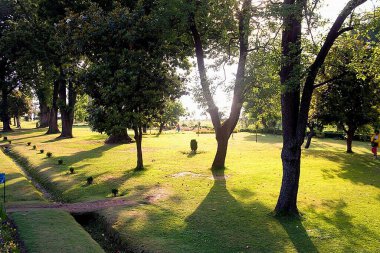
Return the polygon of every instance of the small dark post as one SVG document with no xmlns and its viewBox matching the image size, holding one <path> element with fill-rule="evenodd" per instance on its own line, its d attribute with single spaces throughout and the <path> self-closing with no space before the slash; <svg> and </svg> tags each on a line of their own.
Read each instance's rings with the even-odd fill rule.
<svg viewBox="0 0 380 253">
<path fill-rule="evenodd" d="M 256 132 L 255 130 L 256 136 L 256 144 L 258 141 L 258 127 L 256 124 Z"/>
</svg>

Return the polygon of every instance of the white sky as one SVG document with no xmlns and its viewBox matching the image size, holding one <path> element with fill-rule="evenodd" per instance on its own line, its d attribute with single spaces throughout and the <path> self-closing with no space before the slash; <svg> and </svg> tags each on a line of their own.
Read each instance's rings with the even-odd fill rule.
<svg viewBox="0 0 380 253">
<path fill-rule="evenodd" d="M 346 4 L 347 4 L 348 0 L 324 0 L 322 10 L 321 8 L 321 13 L 324 18 L 329 19 L 332 23 Z M 202 114 L 202 110 L 198 106 L 196 102 L 192 99 L 192 95 L 182 96 L 181 100 L 183 104 L 187 109 L 189 113 L 192 113 L 195 119 L 205 119 L 206 117 Z M 232 94 L 226 94 L 223 90 L 223 88 L 219 88 L 214 96 L 215 103 L 221 111 L 228 111 L 231 104 L 231 98 Z M 359 7 L 356 11 L 358 13 L 365 11 L 369 11 L 375 8 L 380 6 L 380 0 L 368 0 L 366 3 Z M 236 66 L 225 66 L 226 74 L 227 77 L 225 82 L 226 84 L 230 83 L 234 81 L 234 77 L 236 70 Z M 209 70 L 208 73 L 209 76 L 220 76 L 224 80 L 224 74 L 222 68 L 218 71 L 213 71 Z M 191 77 L 198 76 L 196 66 L 195 65 L 192 70 Z M 195 85 L 200 86 L 199 79 L 196 81 L 192 78 L 193 82 L 189 85 Z M 207 119 L 209 116 L 207 113 Z"/>
</svg>

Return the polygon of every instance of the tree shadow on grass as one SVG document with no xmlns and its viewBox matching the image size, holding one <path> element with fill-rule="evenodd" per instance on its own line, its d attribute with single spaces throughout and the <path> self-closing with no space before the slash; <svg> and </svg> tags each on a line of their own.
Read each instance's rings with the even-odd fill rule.
<svg viewBox="0 0 380 253">
<path fill-rule="evenodd" d="M 339 252 L 354 252 L 356 248 L 357 250 L 359 245 L 363 245 L 361 246 L 363 252 L 373 252 L 379 249 L 380 243 L 380 235 L 369 229 L 366 225 L 358 223 L 355 216 L 351 215 L 347 212 L 345 210 L 348 205 L 344 200 L 329 200 L 323 202 L 323 205 L 333 211 L 332 213 L 317 210 L 312 206 L 308 206 L 308 213 L 313 215 L 317 220 L 328 224 L 329 229 L 321 230 L 317 228 L 315 237 L 319 237 L 320 239 L 337 238 L 346 242 L 341 244 L 344 245 L 344 249 L 340 249 Z M 363 249 L 362 246 L 366 246 L 367 248 Z M 334 251 L 339 249 L 335 249 L 332 251 Z"/>
<path fill-rule="evenodd" d="M 333 152 L 321 150 L 315 150 L 307 154 L 314 158 L 327 159 L 338 164 L 340 168 L 334 170 L 326 168 L 327 169 L 322 169 L 323 175 L 325 179 L 333 179 L 334 177 L 338 177 L 350 180 L 355 183 L 360 183 L 374 186 L 380 189 L 380 179 L 378 175 L 380 174 L 380 160 L 374 160 L 370 154 L 350 154 L 337 152 Z"/>
</svg>

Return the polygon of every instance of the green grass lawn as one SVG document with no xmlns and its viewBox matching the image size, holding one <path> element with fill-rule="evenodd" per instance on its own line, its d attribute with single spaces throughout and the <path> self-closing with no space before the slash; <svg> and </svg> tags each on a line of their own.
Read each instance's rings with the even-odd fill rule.
<svg viewBox="0 0 380 253">
<path fill-rule="evenodd" d="M 71 215 L 63 211 L 51 210 L 39 210 L 37 211 L 12 213 L 10 216 L 17 226 L 17 231 L 28 252 L 92 252 L 104 252 L 100 247 L 90 236 L 74 219 Z M 33 203 L 47 203 L 40 192 L 35 188 L 16 164 L 0 150 L 0 173 L 6 173 L 6 205 L 23 205 Z M 3 185 L 0 185 L 1 199 L 1 203 L 3 200 Z M 3 252 L 2 246 L 0 243 L 0 252 Z"/>
<path fill-rule="evenodd" d="M 282 173 L 280 155 L 282 145 L 280 136 L 260 135 L 258 144 L 253 135 L 246 133 L 234 134 L 230 142 L 226 164 L 225 180 L 214 180 L 210 169 L 216 146 L 215 135 L 207 134 L 198 136 L 194 133 L 169 133 L 159 136 L 145 135 L 143 139 L 144 162 L 147 169 L 138 173 L 133 170 L 136 164 L 135 144 L 104 145 L 106 136 L 91 132 L 85 126 L 74 128 L 75 139 L 56 140 L 57 135 L 44 135 L 45 129 L 16 131 L 10 135 L 14 151 L 28 159 L 42 181 L 53 183 L 49 186 L 59 192 L 62 198 L 71 202 L 100 199 L 110 197 L 112 188 L 117 188 L 124 197 L 137 200 L 154 199 L 153 204 L 131 208 L 119 207 L 102 211 L 108 222 L 132 247 L 158 252 L 345 252 L 380 252 L 380 162 L 372 160 L 369 144 L 354 142 L 354 154 L 345 154 L 345 142 L 326 139 L 314 140 L 310 149 L 303 152 L 298 206 L 303 215 L 303 219 L 277 219 L 270 215 L 276 203 L 280 187 Z M 189 154 L 190 140 L 195 138 L 198 142 L 198 155 Z M 39 149 L 52 152 L 52 159 L 38 153 Z M 86 186 L 85 181 L 88 176 L 94 176 L 94 185 Z M 75 167 L 76 174 L 68 174 L 68 167 Z M 37 150 L 33 150 L 25 144 L 30 140 Z M 57 165 L 58 159 L 63 159 L 64 165 Z"/>
<path fill-rule="evenodd" d="M 58 210 L 40 210 L 36 211 L 22 212 L 13 213 L 12 217 L 18 227 L 18 231 L 20 235 L 20 239 L 25 242 L 27 252 L 50 253 L 54 252 L 65 253 L 71 253 L 75 252 L 92 253 L 104 252 L 102 249 L 80 225 L 75 220 L 71 215 L 66 212 Z"/>
</svg>

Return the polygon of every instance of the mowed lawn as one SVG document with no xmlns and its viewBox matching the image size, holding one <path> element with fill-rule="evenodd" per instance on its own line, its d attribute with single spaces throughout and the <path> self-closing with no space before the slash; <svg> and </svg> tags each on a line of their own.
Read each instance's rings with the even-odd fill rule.
<svg viewBox="0 0 380 253">
<path fill-rule="evenodd" d="M 41 180 L 52 182 L 49 186 L 61 194 L 62 198 L 70 202 L 100 199 L 111 197 L 111 188 L 118 188 L 121 195 L 126 198 L 152 202 L 132 208 L 119 207 L 102 211 L 108 222 L 131 247 L 156 252 L 348 252 L 380 252 L 380 162 L 372 159 L 368 143 L 354 142 L 354 154 L 345 154 L 345 142 L 326 139 L 314 140 L 310 149 L 303 152 L 299 197 L 299 208 L 303 215 L 302 219 L 276 219 L 271 213 L 276 203 L 281 183 L 282 173 L 280 155 L 282 145 L 280 136 L 259 136 L 257 144 L 253 134 L 243 133 L 234 134 L 230 141 L 224 178 L 219 175 L 214 179 L 210 169 L 216 146 L 214 135 L 206 134 L 198 136 L 194 133 L 166 133 L 158 137 L 154 135 L 145 135 L 143 139 L 144 162 L 146 167 L 145 171 L 135 172 L 136 159 L 135 144 L 115 145 L 104 145 L 105 135 L 91 132 L 87 126 L 74 128 L 75 139 L 56 140 L 57 135 L 44 135 L 45 130 L 20 130 L 9 135 L 14 151 L 28 159 L 38 173 Z M 198 153 L 193 156 L 190 152 L 190 139 L 198 139 Z M 53 153 L 53 158 L 46 158 L 45 154 L 39 154 L 40 148 Z M 94 184 L 87 187 L 85 179 L 90 176 L 94 176 Z M 37 146 L 37 151 L 26 145 L 28 141 Z M 75 175 L 68 174 L 69 167 L 75 168 Z M 58 165 L 58 159 L 63 159 L 64 165 Z"/>
</svg>

